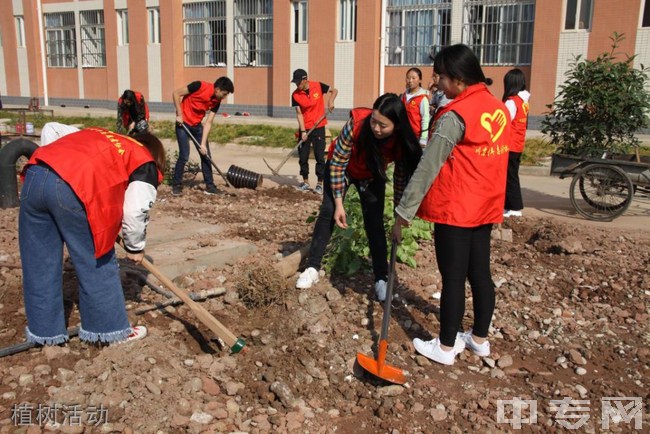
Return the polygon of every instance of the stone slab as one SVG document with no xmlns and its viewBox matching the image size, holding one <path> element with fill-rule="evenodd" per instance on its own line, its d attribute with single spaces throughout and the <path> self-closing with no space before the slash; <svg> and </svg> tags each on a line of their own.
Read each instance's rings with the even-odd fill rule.
<svg viewBox="0 0 650 434">
<path fill-rule="evenodd" d="M 211 267 L 220 268 L 257 251 L 256 245 L 247 242 L 224 239 L 220 235 L 224 228 L 220 226 L 173 216 L 157 215 L 151 221 L 147 230 L 147 242 L 146 255 L 151 261 L 163 274 L 172 279 L 180 275 L 187 274 Z"/>
</svg>

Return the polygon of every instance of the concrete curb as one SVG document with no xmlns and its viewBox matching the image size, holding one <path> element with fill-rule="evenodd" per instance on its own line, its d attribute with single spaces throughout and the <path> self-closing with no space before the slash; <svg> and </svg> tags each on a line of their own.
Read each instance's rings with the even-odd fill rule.
<svg viewBox="0 0 650 434">
<path fill-rule="evenodd" d="M 520 166 L 519 171 L 520 175 L 535 176 L 550 176 L 550 166 Z"/>
</svg>

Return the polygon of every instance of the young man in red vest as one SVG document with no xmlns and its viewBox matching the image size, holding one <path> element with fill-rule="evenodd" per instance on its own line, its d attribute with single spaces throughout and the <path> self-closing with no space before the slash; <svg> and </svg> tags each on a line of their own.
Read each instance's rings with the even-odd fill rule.
<svg viewBox="0 0 650 434">
<path fill-rule="evenodd" d="M 172 194 L 177 196 L 182 194 L 182 182 L 185 166 L 189 158 L 190 150 L 190 138 L 182 125 L 183 123 L 200 144 L 201 167 L 206 187 L 205 193 L 211 195 L 221 193 L 214 183 L 211 163 L 206 156 L 211 157 L 208 142 L 208 136 L 215 116 L 219 109 L 222 100 L 228 95 L 235 92 L 233 82 L 227 77 L 220 77 L 213 83 L 196 81 L 173 92 L 173 99 L 176 110 L 176 132 L 179 148 L 179 156 L 175 166 L 172 188 Z M 205 116 L 205 123 L 201 122 Z"/>
<path fill-rule="evenodd" d="M 334 108 L 334 101 L 338 93 L 337 89 L 323 83 L 314 81 L 309 81 L 305 69 L 296 69 L 293 74 L 292 81 L 297 87 L 292 96 L 292 107 L 295 107 L 299 128 L 299 140 L 304 141 L 299 149 L 299 157 L 300 171 L 303 181 L 298 188 L 307 192 L 310 188 L 308 180 L 309 170 L 308 164 L 310 145 L 313 146 L 316 163 L 315 171 L 317 178 L 317 184 L 313 191 L 319 194 L 323 194 L 323 178 L 325 167 L 325 125 L 326 125 L 324 96 L 328 94 L 328 112 L 332 112 Z M 306 133 L 314 127 L 310 135 Z"/>
</svg>

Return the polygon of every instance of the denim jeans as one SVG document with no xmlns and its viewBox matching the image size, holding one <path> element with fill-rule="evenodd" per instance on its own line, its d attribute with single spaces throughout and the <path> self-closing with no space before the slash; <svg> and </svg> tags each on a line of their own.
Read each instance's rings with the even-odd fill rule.
<svg viewBox="0 0 650 434">
<path fill-rule="evenodd" d="M 185 166 L 189 159 L 190 151 L 190 138 L 183 127 L 177 125 L 175 129 L 179 148 L 179 155 L 175 166 L 173 178 L 173 185 L 182 185 L 182 183 Z M 201 168 L 204 180 L 207 187 L 215 186 L 213 176 L 212 167 L 210 161 L 206 157 L 201 154 Z M 197 141 L 200 143 L 203 133 L 203 125 L 200 123 L 195 126 L 185 125 Z M 208 142 L 206 141 L 207 152 L 211 158 L 211 155 Z"/>
<path fill-rule="evenodd" d="M 68 337 L 65 320 L 62 287 L 63 265 L 63 247 L 65 243 L 73 263 L 79 283 L 80 339 L 92 342 L 109 342 L 125 340 L 131 331 L 126 312 L 124 296 L 114 249 L 96 260 L 93 238 L 83 205 L 69 186 L 53 171 L 45 166 L 35 165 L 28 168 L 20 197 L 19 226 L 19 242 L 23 273 L 24 302 L 28 324 L 26 330 L 27 340 L 38 344 L 53 345 L 68 341 Z"/>
<path fill-rule="evenodd" d="M 382 280 L 387 281 L 388 268 L 387 257 L 387 244 L 383 219 L 385 195 L 385 182 L 381 180 L 375 180 L 365 184 L 362 188 L 360 180 L 350 180 L 350 183 L 355 185 L 359 193 L 365 232 L 368 239 L 375 281 Z M 328 163 L 324 172 L 324 184 L 323 199 L 314 228 L 307 263 L 307 267 L 319 269 L 333 230 L 335 205 L 331 183 Z M 344 196 L 350 186 L 346 184 Z"/>
</svg>

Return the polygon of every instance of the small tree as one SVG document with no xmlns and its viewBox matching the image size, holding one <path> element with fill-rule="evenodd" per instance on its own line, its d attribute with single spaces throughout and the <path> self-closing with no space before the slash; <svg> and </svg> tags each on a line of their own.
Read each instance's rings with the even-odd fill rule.
<svg viewBox="0 0 650 434">
<path fill-rule="evenodd" d="M 558 144 L 558 152 L 583 157 L 600 157 L 604 152 L 613 153 L 628 153 L 631 147 L 639 147 L 639 141 L 634 135 L 637 130 L 649 126 L 650 95 L 644 86 L 648 78 L 647 69 L 642 64 L 640 69 L 633 68 L 634 56 L 626 56 L 626 60 L 618 60 L 616 50 L 624 37 L 615 32 L 611 38 L 613 47 L 610 52 L 602 54 L 594 60 L 583 59 L 579 54 L 570 65 L 566 82 L 560 86 L 560 91 L 552 104 L 547 106 L 549 111 L 542 122 L 542 132 L 549 136 L 554 144 Z"/>
</svg>

